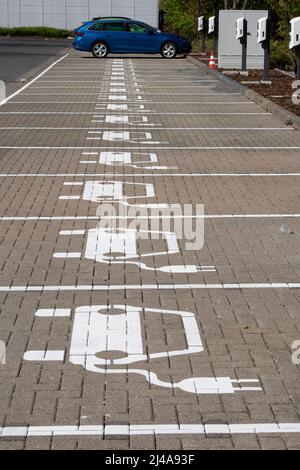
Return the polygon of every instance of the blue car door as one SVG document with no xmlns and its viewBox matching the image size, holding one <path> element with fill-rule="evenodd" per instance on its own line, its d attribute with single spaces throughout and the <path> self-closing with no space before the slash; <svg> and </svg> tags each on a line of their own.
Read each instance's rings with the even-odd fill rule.
<svg viewBox="0 0 300 470">
<path fill-rule="evenodd" d="M 127 34 L 125 30 L 125 22 L 113 22 L 108 22 L 104 23 L 103 27 L 103 31 L 101 33 L 101 39 L 99 36 L 99 40 L 104 40 L 108 44 L 110 52 L 114 53 L 114 52 L 118 53 L 130 51 L 126 47 L 126 40 Z"/>
<path fill-rule="evenodd" d="M 126 43 L 128 47 L 130 52 L 143 53 L 154 53 L 159 52 L 159 45 L 157 39 L 157 35 L 154 29 L 146 26 L 141 23 L 133 22 L 128 22 L 127 24 Z"/>
</svg>

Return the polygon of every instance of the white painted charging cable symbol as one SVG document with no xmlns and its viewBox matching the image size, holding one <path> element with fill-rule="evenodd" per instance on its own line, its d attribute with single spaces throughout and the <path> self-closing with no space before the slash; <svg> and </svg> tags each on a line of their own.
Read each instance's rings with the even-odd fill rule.
<svg viewBox="0 0 300 470">
<path fill-rule="evenodd" d="M 201 353 L 204 349 L 194 313 L 161 309 L 144 308 L 122 305 L 99 305 L 97 306 L 86 306 L 77 308 L 75 313 L 69 355 L 69 361 L 74 364 L 80 365 L 88 371 L 99 374 L 138 374 L 144 376 L 150 384 L 166 388 L 177 388 L 189 393 L 204 394 L 232 394 L 237 391 L 261 391 L 260 387 L 239 386 L 239 384 L 260 382 L 255 379 L 245 379 L 239 380 L 226 377 L 191 377 L 174 383 L 160 380 L 154 372 L 140 368 L 132 368 L 131 364 L 143 361 L 147 361 L 151 366 L 151 359 L 166 358 Z M 182 322 L 187 347 L 183 349 L 146 354 L 144 350 L 141 320 L 141 315 L 168 315 L 180 317 Z M 63 361 L 65 356 L 65 350 L 37 350 L 24 353 L 24 359 L 30 361 Z M 62 317 L 71 315 L 71 309 L 49 309 L 47 310 L 37 310 L 36 317 Z M 120 353 L 118 359 L 107 359 L 107 353 L 112 351 Z M 123 312 L 120 314 L 112 314 L 113 310 Z"/>
<path fill-rule="evenodd" d="M 59 200 L 78 200 L 82 198 L 84 200 L 97 203 L 106 202 L 117 202 L 125 206 L 130 207 L 153 209 L 177 209 L 182 207 L 178 204 L 164 204 L 158 203 L 148 204 L 131 204 L 127 201 L 148 198 L 155 198 L 155 192 L 153 184 L 149 183 L 140 183 L 116 181 L 88 181 L 86 182 L 67 182 L 63 183 L 65 187 L 70 187 L 74 186 L 77 187 L 84 186 L 82 197 L 80 195 L 76 196 L 67 196 L 63 195 L 59 196 Z M 126 196 L 125 192 L 127 187 L 140 188 L 144 189 L 144 195 Z"/>
<path fill-rule="evenodd" d="M 135 131 L 131 132 L 125 131 L 88 131 L 89 136 L 85 139 L 90 140 L 100 140 L 114 142 L 126 142 L 135 144 L 136 143 L 151 145 L 156 144 L 169 144 L 169 141 L 153 141 L 153 135 L 149 132 Z M 136 137 L 132 136 L 136 135 Z"/>
<path fill-rule="evenodd" d="M 153 170 L 160 170 L 177 169 L 177 167 L 169 166 L 165 166 L 157 165 L 158 161 L 158 157 L 156 153 L 138 152 L 100 152 L 99 163 L 104 165 L 113 166 L 119 166 L 123 167 L 126 166 L 139 169 L 141 168 Z M 142 160 L 136 159 L 141 156 Z"/>
<path fill-rule="evenodd" d="M 193 274 L 200 272 L 216 272 L 215 266 L 183 265 L 171 265 L 159 267 L 152 267 L 141 261 L 140 258 L 150 258 L 165 255 L 171 255 L 180 253 L 176 234 L 172 232 L 153 231 L 126 229 L 95 228 L 95 229 L 72 231 L 61 231 L 60 235 L 66 236 L 79 235 L 84 235 L 87 231 L 87 238 L 84 258 L 111 265 L 118 264 L 135 265 L 141 269 L 151 271 L 172 274 L 188 273 Z M 140 234 L 149 234 L 149 239 L 151 234 L 158 234 L 167 244 L 166 251 L 152 252 L 139 254 L 137 243 Z M 54 258 L 63 258 L 68 259 L 81 258 L 82 253 L 78 252 L 59 252 L 54 254 Z"/>
</svg>

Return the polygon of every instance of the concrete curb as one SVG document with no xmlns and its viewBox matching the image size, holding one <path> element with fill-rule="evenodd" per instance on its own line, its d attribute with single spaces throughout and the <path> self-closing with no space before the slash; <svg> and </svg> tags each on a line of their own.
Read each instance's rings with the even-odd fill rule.
<svg viewBox="0 0 300 470">
<path fill-rule="evenodd" d="M 300 117 L 274 103 L 261 95 L 238 82 L 223 74 L 215 70 L 210 69 L 204 64 L 198 60 L 188 55 L 187 60 L 200 68 L 207 74 L 217 77 L 221 81 L 225 83 L 235 90 L 241 93 L 242 95 L 260 105 L 262 108 L 271 113 L 278 118 L 286 125 L 290 125 L 296 128 L 296 129 L 300 129 Z"/>
</svg>

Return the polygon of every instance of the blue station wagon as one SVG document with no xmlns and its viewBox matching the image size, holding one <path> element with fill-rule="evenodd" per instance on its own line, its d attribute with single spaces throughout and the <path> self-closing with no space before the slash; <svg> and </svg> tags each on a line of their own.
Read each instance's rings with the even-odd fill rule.
<svg viewBox="0 0 300 470">
<path fill-rule="evenodd" d="M 97 58 L 105 58 L 110 53 L 129 53 L 156 54 L 160 53 L 165 58 L 170 59 L 175 58 L 177 54 L 188 54 L 191 50 L 191 44 L 186 38 L 173 34 L 161 32 L 153 27 L 141 22 L 128 19 L 107 19 L 101 20 L 87 22 L 74 31 L 75 37 L 73 43 L 73 48 L 80 51 L 91 52 Z"/>
</svg>

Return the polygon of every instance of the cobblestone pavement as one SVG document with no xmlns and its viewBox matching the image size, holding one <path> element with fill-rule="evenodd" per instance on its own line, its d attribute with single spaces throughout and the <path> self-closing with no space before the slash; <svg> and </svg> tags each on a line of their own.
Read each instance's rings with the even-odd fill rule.
<svg viewBox="0 0 300 470">
<path fill-rule="evenodd" d="M 293 342 L 300 340 L 299 164 L 300 134 L 199 67 L 182 59 L 167 61 L 159 58 L 115 57 L 97 61 L 84 54 L 70 53 L 0 107 L 0 228 L 1 232 L 0 339 L 6 344 L 6 364 L 0 365 L 0 449 L 300 449 L 300 418 L 299 365 L 292 364 Z M 201 238 L 204 221 L 204 245 L 190 247 L 194 227 Z M 194 225 L 180 237 L 174 226 L 176 220 L 185 227 L 193 220 Z M 126 228 L 112 228 L 114 222 L 128 223 Z M 191 219 L 185 207 L 193 208 Z"/>
</svg>

